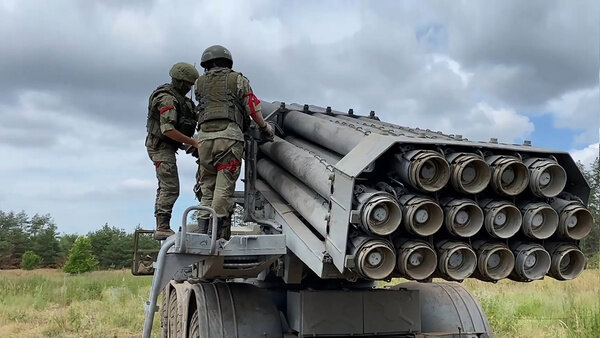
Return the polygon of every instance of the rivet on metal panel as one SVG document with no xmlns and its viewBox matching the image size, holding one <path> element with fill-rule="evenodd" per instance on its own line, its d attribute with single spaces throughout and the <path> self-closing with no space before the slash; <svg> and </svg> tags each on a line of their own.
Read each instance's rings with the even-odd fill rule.
<svg viewBox="0 0 600 338">
<path fill-rule="evenodd" d="M 351 107 L 348 111 L 348 115 L 354 115 L 354 112 L 352 108 Z"/>
</svg>

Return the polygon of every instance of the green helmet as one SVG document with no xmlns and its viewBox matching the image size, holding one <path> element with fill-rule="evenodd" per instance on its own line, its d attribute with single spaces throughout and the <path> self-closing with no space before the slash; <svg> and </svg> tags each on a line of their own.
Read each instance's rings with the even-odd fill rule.
<svg viewBox="0 0 600 338">
<path fill-rule="evenodd" d="M 194 83 L 199 76 L 198 72 L 193 65 L 184 62 L 180 62 L 173 65 L 173 66 L 168 74 L 174 79 L 185 81 L 190 83 Z"/>
<path fill-rule="evenodd" d="M 201 59 L 201 66 L 205 69 L 205 65 L 208 61 L 220 58 L 229 59 L 233 64 L 233 59 L 231 54 L 229 50 L 224 47 L 220 45 L 214 45 L 207 48 L 203 53 Z"/>
</svg>

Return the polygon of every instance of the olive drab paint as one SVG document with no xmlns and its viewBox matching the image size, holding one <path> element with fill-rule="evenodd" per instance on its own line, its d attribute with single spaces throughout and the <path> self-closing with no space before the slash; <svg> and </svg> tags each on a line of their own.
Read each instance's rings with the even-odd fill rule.
<svg viewBox="0 0 600 338">
<path fill-rule="evenodd" d="M 176 115 L 175 124 L 172 126 L 186 136 L 190 137 L 194 134 L 197 123 L 194 111 L 195 106 L 192 100 L 182 95 L 175 90 L 171 84 L 164 84 L 160 86 L 150 95 L 148 107 L 147 126 L 147 132 L 146 147 L 156 147 L 161 141 L 171 144 L 179 148 L 182 144 L 171 139 L 163 134 L 161 130 L 161 122 L 160 115 L 166 112 L 165 108 L 175 109 Z M 172 105 L 160 104 L 165 99 L 174 104 Z"/>
<path fill-rule="evenodd" d="M 236 123 L 243 132 L 249 124 L 249 116 L 243 113 L 244 109 L 241 101 L 238 97 L 238 87 L 239 77 L 243 77 L 242 74 L 226 68 L 215 67 L 199 77 L 196 83 L 196 97 L 198 101 L 199 126 L 208 121 L 226 119 Z"/>
</svg>

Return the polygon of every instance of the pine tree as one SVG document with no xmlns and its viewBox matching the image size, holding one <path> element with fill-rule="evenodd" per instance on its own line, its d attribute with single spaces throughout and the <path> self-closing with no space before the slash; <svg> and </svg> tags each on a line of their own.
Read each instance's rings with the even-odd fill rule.
<svg viewBox="0 0 600 338">
<path fill-rule="evenodd" d="M 81 236 L 79 236 L 75 241 L 71 249 L 65 265 L 63 269 L 66 273 L 74 274 L 92 271 L 95 270 L 98 265 L 98 262 L 92 253 L 92 248 L 91 243 L 89 238 Z"/>
<path fill-rule="evenodd" d="M 587 181 L 590 186 L 590 193 L 588 203 L 588 207 L 594 219 L 594 224 L 589 235 L 582 239 L 580 245 L 582 250 L 588 259 L 590 259 L 590 267 L 597 267 L 598 263 L 598 254 L 600 247 L 600 157 L 597 157 L 590 168 L 583 168 L 580 166 Z"/>
<path fill-rule="evenodd" d="M 36 254 L 32 251 L 27 251 L 23 254 L 21 264 L 21 268 L 25 270 L 32 270 L 36 268 L 40 263 L 41 261 L 41 257 Z"/>
</svg>

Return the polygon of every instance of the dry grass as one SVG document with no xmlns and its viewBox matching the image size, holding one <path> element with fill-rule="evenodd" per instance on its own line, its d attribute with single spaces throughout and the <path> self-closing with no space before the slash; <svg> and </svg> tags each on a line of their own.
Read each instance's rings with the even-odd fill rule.
<svg viewBox="0 0 600 338">
<path fill-rule="evenodd" d="M 147 277 L 133 277 L 127 270 L 113 271 L 102 271 L 76 276 L 70 276 L 58 270 L 36 270 L 32 271 L 10 270 L 0 272 L 0 337 L 140 337 L 142 330 L 144 315 L 143 305 L 149 294 L 151 279 Z M 463 285 L 472 292 L 481 303 L 498 337 L 600 337 L 600 270 L 589 270 L 574 281 L 560 282 L 550 278 L 532 283 L 521 283 L 502 281 L 496 284 L 485 283 L 468 279 Z M 155 316 L 153 336 L 158 338 L 160 331 L 158 316 Z"/>
<path fill-rule="evenodd" d="M 528 283 L 520 283 L 504 280 L 494 284 L 486 283 L 475 280 L 468 280 L 463 284 L 481 303 L 495 332 L 497 337 L 600 337 L 600 269 L 585 270 L 582 275 L 572 281 L 562 282 L 549 278 L 539 281 Z"/>
<path fill-rule="evenodd" d="M 0 271 L 0 337 L 139 337 L 142 331 L 144 316 L 143 305 L 149 294 L 151 279 L 147 277 L 133 277 L 127 270 L 113 271 L 102 271 L 76 276 L 71 276 L 60 271 L 43 269 L 31 271 L 14 270 Z M 154 329 L 154 336 L 159 337 L 160 330 L 158 316 L 155 316 Z"/>
</svg>

